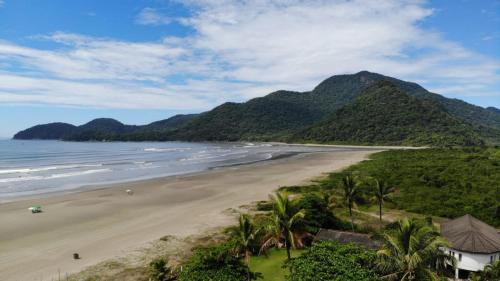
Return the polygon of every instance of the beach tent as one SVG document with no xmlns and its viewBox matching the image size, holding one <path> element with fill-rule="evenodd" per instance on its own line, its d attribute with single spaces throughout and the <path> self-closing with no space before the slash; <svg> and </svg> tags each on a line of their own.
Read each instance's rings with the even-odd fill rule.
<svg viewBox="0 0 500 281">
<path fill-rule="evenodd" d="M 32 213 L 38 213 L 42 212 L 42 207 L 39 205 L 35 205 L 28 208 Z"/>
</svg>

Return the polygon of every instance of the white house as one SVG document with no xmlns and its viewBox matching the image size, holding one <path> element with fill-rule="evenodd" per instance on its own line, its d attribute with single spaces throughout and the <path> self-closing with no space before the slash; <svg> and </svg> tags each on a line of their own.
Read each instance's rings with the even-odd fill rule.
<svg viewBox="0 0 500 281">
<path fill-rule="evenodd" d="M 457 267 L 455 270 L 455 280 L 460 276 L 467 275 L 471 272 L 475 272 L 481 270 L 488 264 L 500 259 L 500 235 L 495 228 L 467 214 L 463 216 L 441 224 L 441 234 L 451 243 L 452 247 L 443 249 L 454 256 L 457 262 Z"/>
</svg>

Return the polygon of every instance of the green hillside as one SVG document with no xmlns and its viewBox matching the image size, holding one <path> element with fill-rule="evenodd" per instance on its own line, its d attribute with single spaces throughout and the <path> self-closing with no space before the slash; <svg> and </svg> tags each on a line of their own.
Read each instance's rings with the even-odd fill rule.
<svg viewBox="0 0 500 281">
<path fill-rule="evenodd" d="M 455 99 L 450 99 L 430 92 L 417 84 L 365 71 L 354 74 L 333 76 L 323 81 L 310 92 L 279 91 L 241 103 L 225 103 L 201 114 L 181 115 L 142 126 L 124 125 L 115 120 L 98 119 L 97 123 L 100 127 L 85 125 L 74 128 L 66 128 L 66 132 L 54 134 L 43 131 L 55 128 L 52 124 L 30 128 L 18 134 L 13 138 L 49 138 L 85 141 L 90 140 L 105 140 L 142 141 L 152 140 L 219 141 L 253 140 L 264 141 L 291 141 L 299 139 L 317 142 L 336 142 L 363 143 L 448 145 L 485 143 L 490 144 L 500 144 L 500 110 L 493 108 L 483 108 Z M 344 122 L 357 122 L 362 119 L 355 107 L 361 107 L 359 98 L 366 90 L 381 81 L 389 81 L 407 96 L 391 101 L 391 107 L 379 108 L 372 114 L 385 113 L 382 116 L 370 119 L 372 128 L 358 127 L 358 124 L 350 124 L 357 129 L 363 128 L 365 132 L 354 131 L 350 128 L 335 129 L 332 136 L 332 131 L 320 129 L 328 123 L 332 124 L 334 114 L 341 116 Z M 362 98 L 362 103 L 378 102 L 378 107 L 383 101 L 383 95 L 379 101 Z M 410 101 L 416 103 L 415 107 L 410 107 L 405 103 Z M 417 115 L 404 116 L 407 110 Z M 403 117 L 402 122 L 407 125 L 405 130 L 399 121 Z M 397 102 L 403 102 L 401 109 Z M 390 94 L 385 98 L 393 98 Z M 382 123 L 374 124 L 375 120 Z M 407 123 L 415 121 L 414 125 Z M 429 118 L 428 113 L 433 113 Z"/>
<path fill-rule="evenodd" d="M 352 75 L 337 75 L 325 80 L 310 92 L 304 92 L 278 91 L 261 98 L 253 99 L 245 103 L 227 103 L 217 107 L 210 111 L 200 115 L 191 122 L 170 134 L 164 139 L 197 141 L 204 140 L 232 140 L 293 141 L 307 128 L 311 126 L 317 127 L 337 111 L 353 102 L 368 88 L 381 81 L 389 81 L 406 94 L 410 95 L 412 99 L 420 101 L 420 105 L 434 107 L 430 112 L 440 111 L 447 117 L 444 121 L 434 116 L 438 123 L 429 127 L 433 130 L 424 133 L 418 132 L 406 139 L 397 137 L 406 135 L 398 131 L 390 132 L 393 128 L 385 128 L 390 138 L 373 140 L 368 136 L 358 139 L 359 134 L 352 138 L 343 137 L 347 143 L 386 143 L 441 144 L 474 144 L 483 143 L 477 139 L 482 138 L 486 143 L 498 143 L 500 139 L 500 114 L 494 109 L 487 109 L 469 104 L 459 100 L 450 99 L 429 92 L 418 84 L 404 81 L 374 73 L 363 71 Z M 315 134 L 314 138 L 308 137 L 308 141 L 321 142 L 330 141 L 328 137 Z M 427 126 L 423 127 L 419 125 L 412 127 L 426 130 Z M 452 128 L 446 128 L 448 122 L 453 122 Z M 428 122 L 424 117 L 423 122 Z M 392 110 L 397 107 L 387 109 Z"/>
<path fill-rule="evenodd" d="M 472 126 L 447 113 L 443 107 L 435 101 L 416 98 L 407 94 L 391 82 L 381 81 L 365 90 L 354 102 L 338 110 L 327 119 L 297 134 L 294 139 L 307 141 L 368 144 L 405 145 L 478 145 L 483 144 L 480 138 L 474 131 Z"/>
<path fill-rule="evenodd" d="M 154 122 L 147 125 L 140 126 L 130 125 L 126 125 L 114 119 L 108 118 L 101 118 L 95 119 L 81 126 L 76 126 L 65 123 L 52 123 L 35 126 L 15 134 L 14 139 L 50 139 L 80 141 L 99 141 L 103 140 L 114 141 L 129 141 L 162 140 L 165 138 L 164 133 L 175 129 L 185 124 L 198 115 L 190 114 L 188 115 L 176 115 L 167 119 Z"/>
<path fill-rule="evenodd" d="M 71 134 L 77 127 L 71 124 L 56 122 L 57 123 L 52 123 L 40 125 L 35 126 L 19 132 L 15 134 L 14 139 L 61 139 L 65 136 Z"/>
<path fill-rule="evenodd" d="M 318 113 L 310 110 L 299 104 L 283 100 L 276 99 L 271 102 L 266 98 L 257 98 L 243 104 L 227 103 L 217 107 L 212 110 L 201 115 L 176 131 L 170 138 L 175 139 L 182 139 L 194 141 L 201 140 L 216 141 L 234 141 L 243 139 L 252 140 L 281 140 L 293 132 L 298 128 L 303 128 L 321 118 Z"/>
</svg>

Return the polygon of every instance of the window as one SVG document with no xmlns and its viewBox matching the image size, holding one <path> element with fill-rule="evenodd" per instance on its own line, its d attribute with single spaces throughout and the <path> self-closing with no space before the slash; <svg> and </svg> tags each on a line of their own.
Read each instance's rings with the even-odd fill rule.
<svg viewBox="0 0 500 281">
<path fill-rule="evenodd" d="M 458 258 L 459 261 L 462 261 L 462 255 L 463 254 L 459 253 Z"/>
<path fill-rule="evenodd" d="M 494 260 L 494 256 L 492 256 L 494 255 L 490 256 L 490 263 L 492 264 Z"/>
</svg>

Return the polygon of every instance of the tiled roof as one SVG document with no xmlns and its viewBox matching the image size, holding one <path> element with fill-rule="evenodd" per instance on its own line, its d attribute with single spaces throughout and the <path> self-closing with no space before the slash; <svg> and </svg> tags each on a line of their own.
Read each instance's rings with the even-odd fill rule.
<svg viewBox="0 0 500 281">
<path fill-rule="evenodd" d="M 452 245 L 454 249 L 466 252 L 477 253 L 491 253 L 500 252 L 500 236 L 495 228 L 467 214 L 463 216 L 442 224 L 441 227 L 441 233 Z"/>
<path fill-rule="evenodd" d="M 314 239 L 316 241 L 336 241 L 342 243 L 352 243 L 366 247 L 372 249 L 380 249 L 381 244 L 377 242 L 372 240 L 369 235 L 365 234 L 350 232 L 341 231 L 328 229 L 321 229 L 316 235 Z"/>
</svg>

